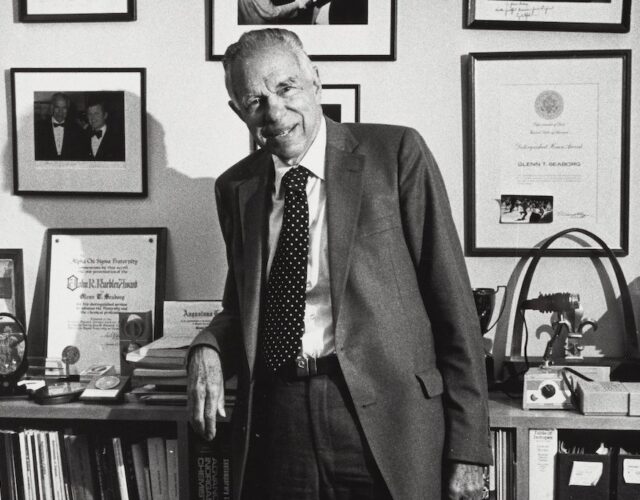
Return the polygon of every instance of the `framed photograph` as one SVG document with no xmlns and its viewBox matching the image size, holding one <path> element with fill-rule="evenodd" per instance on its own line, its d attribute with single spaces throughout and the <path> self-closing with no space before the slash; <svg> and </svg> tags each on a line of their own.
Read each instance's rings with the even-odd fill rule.
<svg viewBox="0 0 640 500">
<path fill-rule="evenodd" d="M 19 0 L 19 22 L 89 22 L 120 21 L 132 21 L 136 19 L 136 5 L 135 0 Z"/>
<path fill-rule="evenodd" d="M 14 195 L 76 195 L 142 197 L 147 196 L 145 68 L 11 68 L 11 81 L 13 130 Z"/>
<path fill-rule="evenodd" d="M 23 254 L 22 249 L 0 249 L 0 313 L 9 313 L 17 317 L 26 328 L 26 322 L 24 291 Z M 10 321 L 7 317 L 0 318 L 0 323 Z"/>
<path fill-rule="evenodd" d="M 522 256 L 550 236 L 562 230 L 576 227 L 591 231 L 604 240 L 617 255 L 628 254 L 629 212 L 629 151 L 631 52 L 626 50 L 605 50 L 601 51 L 486 53 L 472 53 L 469 57 L 469 104 L 468 161 L 466 173 L 465 245 L 468 256 Z M 601 255 L 600 249 L 589 246 L 579 247 L 567 238 L 555 244 L 551 252 L 556 256 Z"/>
<path fill-rule="evenodd" d="M 322 107 L 324 115 L 337 122 L 356 123 L 360 121 L 360 84 L 322 84 Z M 250 150 L 255 151 L 259 148 L 253 137 L 250 135 Z"/>
<path fill-rule="evenodd" d="M 491 29 L 540 30 L 564 31 L 629 32 L 630 22 L 631 0 L 536 0 L 526 1 L 504 0 L 466 0 L 465 24 L 468 28 Z"/>
<path fill-rule="evenodd" d="M 207 16 L 208 60 L 221 60 L 227 47 L 238 40 L 241 34 L 249 30 L 270 27 L 282 27 L 296 32 L 303 42 L 306 51 L 313 60 L 396 60 L 396 0 L 307 0 L 303 6 L 304 0 L 209 0 Z"/>
<path fill-rule="evenodd" d="M 110 228 L 106 229 L 48 229 L 46 236 L 47 257 L 45 315 L 45 349 L 47 358 L 59 359 L 63 351 L 71 346 L 79 351 L 79 360 L 75 366 L 78 372 L 95 364 L 114 365 L 118 370 L 128 351 L 134 350 L 162 334 L 162 307 L 164 298 L 166 243 L 166 228 Z M 123 346 L 123 338 L 128 335 L 128 342 Z"/>
</svg>

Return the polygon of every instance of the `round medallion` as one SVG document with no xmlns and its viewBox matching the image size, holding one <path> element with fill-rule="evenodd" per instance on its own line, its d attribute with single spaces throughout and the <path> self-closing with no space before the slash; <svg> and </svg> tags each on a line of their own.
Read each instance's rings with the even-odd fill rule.
<svg viewBox="0 0 640 500">
<path fill-rule="evenodd" d="M 75 346 L 69 345 L 64 348 L 62 352 L 62 361 L 69 364 L 73 365 L 78 361 L 80 357 L 80 353 L 79 349 Z"/>
<path fill-rule="evenodd" d="M 95 383 L 95 387 L 99 389 L 104 390 L 112 389 L 118 386 L 120 382 L 119 377 L 115 376 L 108 375 L 98 378 Z"/>
<path fill-rule="evenodd" d="M 564 100 L 559 92 L 552 90 L 547 90 L 540 93 L 536 99 L 535 104 L 535 111 L 542 119 L 551 120 L 558 118 L 562 114 L 564 107 Z"/>
</svg>

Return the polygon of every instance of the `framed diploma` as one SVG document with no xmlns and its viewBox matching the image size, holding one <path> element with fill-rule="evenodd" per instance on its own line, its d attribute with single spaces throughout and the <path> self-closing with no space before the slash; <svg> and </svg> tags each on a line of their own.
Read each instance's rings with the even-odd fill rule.
<svg viewBox="0 0 640 500">
<path fill-rule="evenodd" d="M 166 228 L 114 228 L 110 229 L 49 229 L 46 236 L 47 254 L 47 267 L 45 317 L 45 349 L 47 358 L 60 358 L 65 349 L 73 345 L 80 354 L 75 366 L 79 372 L 94 364 L 113 365 L 118 369 L 129 348 L 122 343 L 123 318 L 141 318 L 130 330 L 135 334 L 130 341 L 135 344 L 136 336 L 146 338 L 145 328 L 150 330 L 148 336 L 151 340 L 162 333 L 162 304 L 164 297 L 164 285 L 166 246 Z M 131 349 L 139 347 L 132 344 Z"/>
<path fill-rule="evenodd" d="M 598 51 L 491 53 L 471 53 L 469 68 L 469 105 L 468 162 L 466 172 L 465 247 L 468 256 L 524 256 L 546 238 L 562 230 L 577 227 L 591 231 L 604 240 L 617 255 L 628 254 L 629 194 L 629 149 L 631 52 L 624 50 Z M 557 256 L 600 255 L 601 251 L 587 242 L 579 246 L 565 238 L 552 253 Z"/>
<path fill-rule="evenodd" d="M 285 28 L 295 32 L 300 38 L 308 55 L 314 60 L 371 61 L 396 60 L 396 0 L 269 0 L 265 1 L 245 0 L 207 0 L 207 40 L 209 60 L 220 61 L 229 45 L 237 41 L 244 32 L 262 28 Z"/>
<path fill-rule="evenodd" d="M 534 0 L 530 1 L 498 0 L 466 0 L 465 25 L 469 28 L 492 29 L 540 30 L 566 31 L 629 32 L 630 22 L 631 0 Z"/>
</svg>

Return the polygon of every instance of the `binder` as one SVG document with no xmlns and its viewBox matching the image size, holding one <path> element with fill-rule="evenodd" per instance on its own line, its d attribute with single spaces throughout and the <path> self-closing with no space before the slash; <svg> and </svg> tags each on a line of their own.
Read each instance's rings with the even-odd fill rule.
<svg viewBox="0 0 640 500">
<path fill-rule="evenodd" d="M 640 496 L 640 455 L 617 455 L 616 460 L 616 498 L 618 500 L 637 500 Z"/>
</svg>

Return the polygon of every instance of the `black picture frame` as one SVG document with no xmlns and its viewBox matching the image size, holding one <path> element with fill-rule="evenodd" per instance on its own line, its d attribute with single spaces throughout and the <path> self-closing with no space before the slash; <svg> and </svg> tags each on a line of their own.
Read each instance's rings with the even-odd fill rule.
<svg viewBox="0 0 640 500">
<path fill-rule="evenodd" d="M 26 317 L 24 287 L 23 249 L 0 249 L 0 312 L 9 313 L 15 316 L 22 324 L 26 326 Z M 11 298 L 5 297 L 11 294 Z"/>
<path fill-rule="evenodd" d="M 47 195 L 110 197 L 146 197 L 148 193 L 147 174 L 146 100 L 146 68 L 10 68 L 11 90 L 13 165 L 13 179 L 14 195 Z M 52 128 L 53 103 L 61 94 L 67 102 L 67 123 L 73 125 L 74 132 L 69 134 L 76 144 L 73 154 L 66 153 L 64 142 L 61 151 L 55 150 Z M 97 155 L 92 150 L 88 113 L 94 105 L 103 108 L 107 129 Z"/>
<path fill-rule="evenodd" d="M 465 253 L 469 256 L 525 256 L 550 235 L 572 226 L 590 230 L 606 241 L 615 255 L 624 256 L 629 252 L 629 188 L 631 50 L 588 50 L 581 51 L 512 52 L 472 53 L 468 56 L 468 78 L 465 186 Z M 550 195 L 558 196 L 551 208 L 552 218 L 549 224 L 503 224 L 502 215 L 507 208 L 501 195 Z M 563 110 L 569 116 L 539 118 L 533 96 L 542 90 L 538 97 L 555 87 L 562 92 L 563 85 L 571 90 L 566 96 Z M 520 132 L 532 133 L 554 125 L 571 140 L 584 140 L 564 148 L 561 137 L 550 147 L 545 147 L 547 136 L 531 137 L 533 147 L 527 147 L 526 139 L 519 142 L 511 139 L 524 137 Z M 578 241 L 579 246 L 567 239 L 562 241 L 567 247 L 550 249 L 549 254 L 555 256 L 603 256 L 603 250 Z M 587 151 L 593 148 L 585 133 L 581 135 L 570 129 L 576 122 L 574 112 L 588 117 L 594 129 L 587 132 L 596 136 L 595 151 L 590 158 Z M 576 178 L 557 177 L 558 182 L 582 182 L 569 191 L 550 181 L 552 176 L 561 174 L 564 168 L 579 167 L 570 173 Z M 546 151 L 561 158 L 577 149 L 576 158 L 583 158 L 587 161 L 557 161 L 545 163 Z M 528 192 L 518 193 L 503 186 L 523 181 L 529 182 Z M 512 95 L 529 100 L 523 109 L 511 112 Z M 583 98 L 580 90 L 583 85 L 598 97 L 593 101 Z M 596 180 L 590 185 L 588 180 L 595 177 L 582 172 L 582 167 L 594 169 Z M 581 203 L 577 196 L 584 196 L 583 211 L 569 208 Z M 597 207 L 595 224 L 588 211 L 593 206 Z M 584 184 L 588 191 L 597 194 L 592 198 L 578 188 Z M 526 154 L 541 161 L 539 163 L 523 161 Z M 612 154 L 603 161 L 604 150 Z M 539 75 L 528 82 L 528 74 Z M 595 109 L 599 112 L 589 114 L 584 110 Z M 507 119 L 517 115 L 516 121 Z M 501 129 L 508 138 L 502 138 Z"/>
<path fill-rule="evenodd" d="M 163 306 L 165 291 L 167 228 L 161 227 L 124 227 L 120 228 L 51 228 L 46 231 L 46 275 L 43 353 L 47 358 L 51 354 L 50 331 L 54 327 L 57 344 L 66 343 L 65 334 L 74 334 L 87 329 L 78 323 L 77 330 L 72 318 L 81 318 L 85 313 L 92 322 L 96 315 L 109 316 L 110 325 L 95 327 L 105 336 L 118 339 L 121 313 L 132 311 L 117 309 L 119 304 L 136 311 L 152 308 L 152 340 L 161 337 L 163 329 Z M 149 255 L 136 254 L 134 249 L 146 246 L 147 242 L 153 246 L 148 248 Z M 57 244 L 63 245 L 64 251 L 58 256 L 52 247 Z M 67 276 L 64 266 L 80 271 Z M 63 298 L 63 291 L 80 297 Z M 70 310 L 60 311 L 56 305 L 67 305 Z M 147 270 L 147 276 L 135 274 L 139 265 L 141 274 Z M 61 319 L 51 321 L 54 314 L 63 315 Z M 83 345 L 77 346 L 80 350 L 80 356 L 85 356 Z M 133 297 L 127 296 L 127 290 L 134 290 Z M 97 338 L 91 347 L 97 349 L 98 343 Z M 130 248 L 132 255 L 122 258 Z M 113 360 L 117 371 L 121 364 Z M 105 358 L 101 358 L 95 362 L 106 363 Z M 122 248 L 123 242 L 128 244 L 128 248 Z M 152 300 L 146 302 L 152 293 Z M 146 286 L 147 290 L 137 290 Z M 60 276 L 64 278 L 65 282 L 60 281 Z M 54 284 L 58 293 L 54 293 Z M 144 299 L 144 305 L 139 304 Z"/>
<path fill-rule="evenodd" d="M 136 21 L 136 0 L 126 0 L 126 10 L 122 9 L 113 11 L 97 12 L 92 12 L 90 8 L 85 11 L 74 12 L 67 10 L 56 10 L 55 6 L 48 11 L 43 11 L 35 12 L 31 10 L 33 0 L 18 0 L 18 21 L 25 23 L 68 22 L 111 22 Z"/>
<path fill-rule="evenodd" d="M 310 24 L 240 24 L 237 5 L 238 0 L 207 0 L 206 17 L 206 59 L 212 61 L 221 61 L 228 45 L 237 41 L 242 33 L 254 29 L 273 27 L 281 27 L 296 32 L 301 39 L 310 58 L 317 61 L 396 61 L 397 0 L 361 0 L 367 3 L 367 24 L 335 24 L 322 26 Z M 322 37 L 318 34 L 318 29 L 322 30 Z M 376 33 L 375 29 L 383 31 Z"/>
<path fill-rule="evenodd" d="M 609 2 L 593 2 L 577 0 L 566 0 L 561 8 L 564 12 L 553 14 L 558 5 L 553 1 L 526 1 L 510 2 L 506 0 L 465 0 L 464 15 L 464 27 L 474 29 L 514 30 L 567 31 L 627 33 L 630 29 L 631 0 L 613 0 Z M 477 15 L 478 4 L 483 4 L 485 9 L 493 11 L 482 15 Z M 608 13 L 609 19 L 602 15 Z"/>
</svg>

